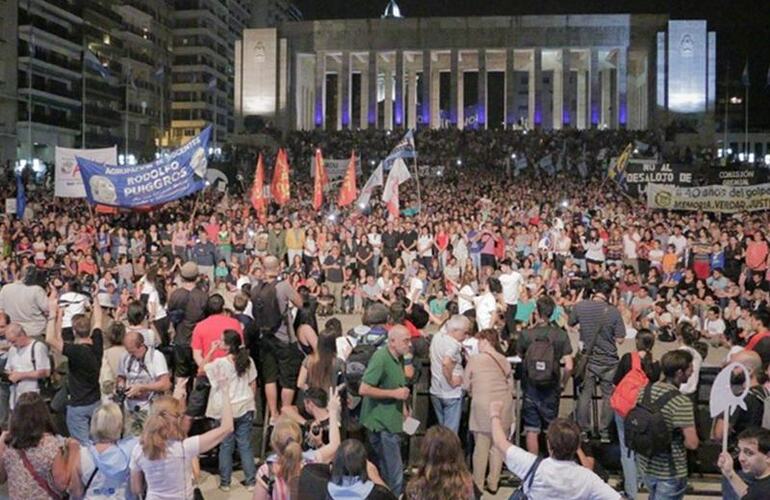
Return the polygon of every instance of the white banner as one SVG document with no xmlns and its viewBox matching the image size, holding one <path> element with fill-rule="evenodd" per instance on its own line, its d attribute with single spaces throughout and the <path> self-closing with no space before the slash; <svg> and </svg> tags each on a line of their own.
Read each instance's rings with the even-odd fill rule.
<svg viewBox="0 0 770 500">
<path fill-rule="evenodd" d="M 671 185 L 651 184 L 647 185 L 647 204 L 649 208 L 676 210 L 682 210 L 731 213 L 733 212 L 766 210 L 770 209 L 770 183 L 751 186 L 733 186 L 713 185 L 697 187 L 679 187 Z"/>
<path fill-rule="evenodd" d="M 111 165 L 117 165 L 117 145 L 110 148 L 96 149 L 75 149 L 60 147 L 57 146 L 55 152 L 55 196 L 69 198 L 83 198 L 86 196 L 82 178 L 79 172 L 75 156 L 101 163 L 105 163 Z"/>
<path fill-rule="evenodd" d="M 342 179 L 346 174 L 348 165 L 350 160 L 349 158 L 343 159 L 334 159 L 324 158 L 324 166 L 329 180 Z M 310 167 L 310 174 L 313 179 L 315 176 L 315 171 L 314 166 L 315 158 L 311 158 L 309 163 Z M 362 175 L 360 160 L 360 157 L 356 157 L 356 170 L 357 176 Z"/>
</svg>

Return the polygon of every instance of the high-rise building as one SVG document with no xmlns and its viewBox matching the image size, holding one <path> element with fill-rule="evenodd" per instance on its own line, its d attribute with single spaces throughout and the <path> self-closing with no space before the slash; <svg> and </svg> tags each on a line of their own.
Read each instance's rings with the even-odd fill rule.
<svg viewBox="0 0 770 500">
<path fill-rule="evenodd" d="M 171 145 L 181 145 L 196 135 L 209 124 L 215 123 L 212 139 L 212 147 L 220 147 L 234 128 L 234 44 L 252 20 L 252 2 L 245 0 L 175 0 L 174 5 L 172 105 Z"/>
<path fill-rule="evenodd" d="M 167 0 L 127 0 L 117 2 L 114 9 L 122 18 L 122 25 L 118 34 L 123 46 L 121 85 L 123 96 L 122 150 L 120 154 L 125 153 L 127 140 L 129 154 L 138 159 L 151 159 L 160 147 L 168 146 L 167 133 L 170 121 L 170 91 L 172 31 L 172 2 Z"/>
<path fill-rule="evenodd" d="M 81 133 L 76 147 L 91 148 L 110 147 L 120 143 L 122 136 L 121 132 L 123 95 L 119 86 L 121 81 L 123 45 L 120 37 L 116 36 L 121 27 L 121 16 L 112 9 L 114 0 L 91 0 L 82 2 L 83 34 L 83 56 L 81 88 L 81 98 L 85 103 L 81 117 Z"/>
<path fill-rule="evenodd" d="M 81 133 L 82 21 L 80 3 L 73 0 L 18 0 L 18 114 L 17 127 L 18 159 L 37 159 L 47 162 L 53 162 L 55 145 L 74 147 Z"/>
<path fill-rule="evenodd" d="M 253 0 L 252 5 L 252 18 L 250 28 L 262 28 L 275 27 L 284 22 L 297 21 L 301 21 L 303 18 L 301 11 L 290 1 L 286 0 Z"/>
<path fill-rule="evenodd" d="M 16 159 L 17 86 L 17 41 L 18 37 L 17 28 L 17 0 L 0 0 L 0 168 L 4 168 Z"/>
</svg>

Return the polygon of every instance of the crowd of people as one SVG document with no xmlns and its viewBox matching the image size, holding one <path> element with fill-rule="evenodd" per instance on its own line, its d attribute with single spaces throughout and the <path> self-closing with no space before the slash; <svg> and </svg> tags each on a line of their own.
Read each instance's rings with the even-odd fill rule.
<svg viewBox="0 0 770 500">
<path fill-rule="evenodd" d="M 291 201 L 261 221 L 245 199 L 211 191 L 144 212 L 105 214 L 73 201 L 31 195 L 26 218 L 0 219 L 0 345 L 3 374 L 0 383 L 0 480 L 6 480 L 11 498 L 189 498 L 199 495 L 199 456 L 218 447 L 219 489 L 231 492 L 236 447 L 244 483 L 256 499 L 341 498 L 471 499 L 499 490 L 503 466 L 522 482 L 521 493 L 533 499 L 636 498 L 642 486 L 653 499 L 683 499 L 691 471 L 687 452 L 725 435 L 740 454 L 719 456 L 725 498 L 770 498 L 770 419 L 763 413 L 770 387 L 770 260 L 767 212 L 721 216 L 706 213 L 652 211 L 619 192 L 600 177 L 599 149 L 615 155 L 631 140 L 655 141 L 647 134 L 607 131 L 548 133 L 450 131 L 424 132 L 419 155 L 442 163 L 461 156 L 468 161 L 421 180 L 420 198 L 409 182 L 400 189 L 404 217 L 392 219 L 378 199 L 365 208 L 310 207 L 312 182 L 294 181 Z M 750 372 L 749 395 L 727 424 L 718 418 L 709 436 L 695 426 L 700 370 L 707 358 L 740 362 Z M 315 147 L 383 157 L 388 149 L 379 132 L 293 133 L 288 144 L 294 158 L 310 157 Z M 535 170 L 511 177 L 496 159 L 525 154 L 530 160 L 566 148 L 567 155 L 588 159 L 593 176 L 563 170 L 547 181 Z M 619 443 L 623 482 L 612 487 L 589 442 Z M 261 458 L 251 439 L 263 401 L 269 452 Z M 406 474 L 401 442 L 419 426 L 426 432 L 413 442 L 416 471 Z M 426 423 L 414 420 L 420 379 L 428 386 L 431 413 Z M 570 416 L 561 396 L 569 387 L 578 397 Z M 618 346 L 626 341 L 636 347 L 619 357 Z M 591 405 L 595 393 L 601 394 L 598 412 Z"/>
</svg>

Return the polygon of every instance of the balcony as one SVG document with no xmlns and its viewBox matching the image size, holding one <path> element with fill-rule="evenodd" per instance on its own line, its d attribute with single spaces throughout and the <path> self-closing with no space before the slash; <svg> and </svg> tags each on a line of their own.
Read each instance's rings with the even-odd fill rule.
<svg viewBox="0 0 770 500">
<path fill-rule="evenodd" d="M 116 110 L 102 106 L 88 105 L 86 107 L 86 120 L 90 123 L 107 123 L 107 126 L 113 126 L 120 122 L 122 114 Z"/>
<path fill-rule="evenodd" d="M 74 120 L 65 114 L 57 113 L 33 113 L 32 118 L 33 124 L 38 124 L 73 130 L 80 130 L 81 124 L 78 120 Z M 27 124 L 28 117 L 25 110 L 20 109 L 18 114 L 17 123 L 22 124 Z"/>
</svg>

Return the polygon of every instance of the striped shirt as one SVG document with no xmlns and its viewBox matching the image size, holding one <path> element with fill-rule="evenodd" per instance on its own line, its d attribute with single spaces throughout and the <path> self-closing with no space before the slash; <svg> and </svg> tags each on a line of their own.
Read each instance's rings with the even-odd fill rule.
<svg viewBox="0 0 770 500">
<path fill-rule="evenodd" d="M 569 317 L 569 326 L 580 325 L 580 340 L 587 351 L 592 339 L 596 334 L 600 335 L 596 341 L 591 357 L 591 363 L 602 366 L 618 363 L 618 357 L 616 340 L 625 338 L 626 334 L 625 327 L 621 315 L 616 307 L 601 300 L 582 300 L 573 307 Z"/>
<path fill-rule="evenodd" d="M 672 433 L 672 442 L 671 453 L 659 454 L 651 458 L 637 454 L 638 463 L 643 474 L 662 479 L 682 478 L 688 476 L 686 452 L 682 433 L 679 429 L 695 426 L 692 402 L 688 397 L 682 394 L 677 394 L 661 409 L 668 427 Z M 651 398 L 653 402 L 671 390 L 677 390 L 674 386 L 666 382 L 657 382 L 652 385 Z M 637 402 L 641 402 L 644 396 L 644 391 L 640 391 Z"/>
</svg>

